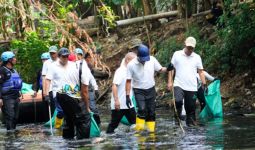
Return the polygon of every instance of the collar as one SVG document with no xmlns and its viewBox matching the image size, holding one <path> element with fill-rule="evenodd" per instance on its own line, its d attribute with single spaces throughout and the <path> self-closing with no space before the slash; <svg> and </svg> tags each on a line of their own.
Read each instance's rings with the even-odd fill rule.
<svg viewBox="0 0 255 150">
<path fill-rule="evenodd" d="M 69 64 L 69 63 L 68 61 L 66 65 L 62 65 L 60 62 L 60 59 L 59 59 L 54 63 L 57 63 L 57 65 L 63 68 L 66 68 Z"/>
<path fill-rule="evenodd" d="M 185 47 L 182 51 L 182 54 L 186 56 L 187 57 L 193 57 L 195 54 L 195 52 L 193 51 L 190 56 L 186 55 L 185 51 Z"/>
<path fill-rule="evenodd" d="M 134 63 L 136 64 L 140 64 L 139 60 L 138 62 L 138 57 L 134 58 Z"/>
<path fill-rule="evenodd" d="M 136 65 L 139 65 L 139 64 L 144 66 L 146 64 L 146 62 L 148 62 L 147 60 L 144 64 L 142 64 L 138 61 L 138 57 L 136 57 L 134 58 L 134 62 Z M 150 56 L 151 57 L 151 56 Z M 150 59 L 151 59 L 151 58 Z M 150 60 L 149 61 L 150 61 Z"/>
</svg>

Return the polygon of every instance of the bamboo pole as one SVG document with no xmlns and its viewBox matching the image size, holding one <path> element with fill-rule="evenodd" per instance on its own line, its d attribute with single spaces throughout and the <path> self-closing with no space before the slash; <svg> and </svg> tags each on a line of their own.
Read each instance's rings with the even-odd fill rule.
<svg viewBox="0 0 255 150">
<path fill-rule="evenodd" d="M 145 19 L 145 21 L 149 20 L 153 20 L 167 17 L 176 16 L 177 16 L 178 12 L 179 11 L 172 11 L 168 12 L 156 14 L 139 17 L 128 19 L 116 21 L 117 22 L 117 26 L 124 26 L 140 22 L 143 22 Z"/>
</svg>

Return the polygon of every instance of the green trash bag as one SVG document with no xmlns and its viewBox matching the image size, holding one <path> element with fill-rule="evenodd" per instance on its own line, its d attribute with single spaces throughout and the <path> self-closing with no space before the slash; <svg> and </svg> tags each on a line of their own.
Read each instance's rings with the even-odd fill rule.
<svg viewBox="0 0 255 150">
<path fill-rule="evenodd" d="M 57 110 L 55 109 L 54 113 L 51 120 L 52 124 L 52 127 L 54 127 L 55 123 L 55 119 L 57 115 Z M 46 127 L 50 127 L 50 120 L 43 125 Z"/>
<path fill-rule="evenodd" d="M 202 111 L 199 115 L 200 119 L 217 118 L 222 118 L 223 116 L 222 102 L 221 98 L 220 89 L 220 80 L 215 80 L 215 81 L 211 83 L 208 87 L 208 93 L 205 93 L 205 99 L 206 105 Z"/>
<path fill-rule="evenodd" d="M 94 119 L 92 111 L 90 114 L 91 118 L 90 134 L 90 137 L 98 137 L 100 136 L 100 132 L 101 132 L 95 120 Z M 52 122 L 53 127 L 54 127 L 55 121 L 55 119 L 57 115 L 57 110 L 55 110 L 51 120 Z M 50 120 L 43 125 L 46 127 L 50 127 Z"/>
<path fill-rule="evenodd" d="M 32 84 L 28 84 L 23 82 L 22 85 L 21 93 L 24 94 L 30 93 L 34 93 L 33 89 L 32 88 Z"/>
<path fill-rule="evenodd" d="M 121 120 L 121 123 L 125 125 L 130 126 L 131 125 L 126 117 L 127 116 L 123 116 Z M 137 108 L 136 105 L 137 107 L 136 101 L 134 95 L 132 98 L 132 101 L 136 111 L 137 113 Z"/>
<path fill-rule="evenodd" d="M 93 116 L 94 113 L 92 112 L 90 112 L 91 120 L 90 133 L 90 137 L 99 137 L 100 135 L 100 131 L 101 133 L 100 129 L 97 124 Z"/>
</svg>

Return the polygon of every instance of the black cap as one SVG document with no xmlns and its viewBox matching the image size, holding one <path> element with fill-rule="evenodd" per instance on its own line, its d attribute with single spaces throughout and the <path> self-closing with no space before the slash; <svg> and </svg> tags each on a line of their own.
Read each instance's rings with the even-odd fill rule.
<svg viewBox="0 0 255 150">
<path fill-rule="evenodd" d="M 90 53 L 88 52 L 86 52 L 84 56 L 85 59 L 89 57 L 90 57 Z"/>
<path fill-rule="evenodd" d="M 64 47 L 60 48 L 60 49 L 58 53 L 58 56 L 66 56 L 70 54 L 69 50 L 67 48 Z"/>
</svg>

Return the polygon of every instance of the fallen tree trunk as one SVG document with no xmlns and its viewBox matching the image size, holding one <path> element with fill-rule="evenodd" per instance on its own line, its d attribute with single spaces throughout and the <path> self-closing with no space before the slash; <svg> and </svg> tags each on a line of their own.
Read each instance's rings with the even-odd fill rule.
<svg viewBox="0 0 255 150">
<path fill-rule="evenodd" d="M 9 43 L 11 42 L 8 40 L 6 41 L 0 41 L 0 44 L 4 44 Z"/>
<path fill-rule="evenodd" d="M 204 11 L 197 14 L 193 14 L 192 16 L 194 17 L 203 16 L 208 14 L 212 11 L 210 10 L 206 10 L 208 11 Z"/>
<path fill-rule="evenodd" d="M 88 35 L 91 36 L 96 35 L 99 29 L 100 28 L 85 28 L 85 30 L 86 30 Z"/>
<path fill-rule="evenodd" d="M 124 26 L 136 23 L 141 22 L 145 20 L 145 21 L 149 20 L 153 20 L 167 17 L 176 16 L 177 16 L 178 12 L 179 11 L 171 11 L 169 12 L 162 13 L 151 15 L 150 15 L 139 17 L 128 19 L 116 21 L 117 22 L 117 26 Z"/>
</svg>

